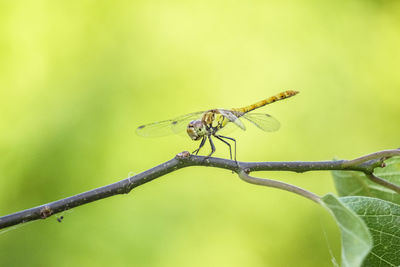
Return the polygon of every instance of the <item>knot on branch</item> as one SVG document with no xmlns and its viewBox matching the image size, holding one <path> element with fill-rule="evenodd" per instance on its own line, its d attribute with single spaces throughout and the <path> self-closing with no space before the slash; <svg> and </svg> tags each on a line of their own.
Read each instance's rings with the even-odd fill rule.
<svg viewBox="0 0 400 267">
<path fill-rule="evenodd" d="M 42 219 L 46 219 L 46 218 L 51 216 L 53 214 L 53 210 L 48 206 L 45 206 L 40 210 L 39 214 L 40 212 L 40 216 Z"/>
<path fill-rule="evenodd" d="M 186 151 L 184 151 L 179 153 L 176 155 L 177 160 L 178 159 L 181 159 L 190 157 L 191 156 L 190 152 Z"/>
</svg>

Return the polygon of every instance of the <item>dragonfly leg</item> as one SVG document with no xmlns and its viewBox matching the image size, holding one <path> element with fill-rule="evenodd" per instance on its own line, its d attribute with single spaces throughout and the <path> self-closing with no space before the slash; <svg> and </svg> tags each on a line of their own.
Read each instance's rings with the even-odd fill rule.
<svg viewBox="0 0 400 267">
<path fill-rule="evenodd" d="M 221 141 L 227 145 L 228 145 L 230 154 L 230 158 L 232 161 L 232 151 L 231 146 L 227 141 L 223 140 L 220 136 L 216 135 L 214 135 L 217 139 Z"/>
<path fill-rule="evenodd" d="M 203 139 L 202 139 L 200 144 L 198 148 L 191 153 L 197 155 L 200 150 L 204 145 L 207 138 L 204 136 Z"/>
<path fill-rule="evenodd" d="M 211 146 L 211 151 L 212 149 L 211 153 L 206 157 L 208 158 L 209 157 L 216 151 L 215 146 L 211 138 L 211 136 L 208 136 L 209 141 Z"/>
<path fill-rule="evenodd" d="M 237 161 L 236 158 L 236 149 L 237 151 L 236 146 L 236 140 L 233 138 L 225 136 L 218 135 L 219 138 L 224 138 L 230 140 L 234 142 L 234 151 L 235 149 L 234 154 L 234 160 Z M 232 155 L 231 158 L 232 160 Z"/>
</svg>

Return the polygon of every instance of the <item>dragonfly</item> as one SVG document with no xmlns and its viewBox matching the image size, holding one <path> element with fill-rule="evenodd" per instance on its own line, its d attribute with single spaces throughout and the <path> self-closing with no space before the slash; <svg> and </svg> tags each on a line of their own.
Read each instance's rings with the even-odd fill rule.
<svg viewBox="0 0 400 267">
<path fill-rule="evenodd" d="M 236 139 L 226 136 L 220 134 L 229 124 L 234 125 L 243 130 L 247 130 L 241 119 L 244 119 L 264 131 L 271 132 L 278 130 L 281 127 L 279 121 L 270 115 L 263 113 L 256 113 L 250 112 L 269 104 L 291 97 L 299 93 L 298 91 L 288 90 L 280 93 L 247 106 L 241 108 L 223 109 L 213 109 L 191 113 L 171 119 L 152 123 L 139 126 L 135 131 L 139 136 L 148 137 L 154 137 L 165 136 L 171 134 L 178 134 L 185 131 L 193 141 L 200 141 L 200 146 L 191 153 L 197 155 L 208 139 L 211 147 L 211 151 L 207 157 L 210 157 L 216 150 L 212 137 L 221 141 L 229 147 L 230 157 L 232 161 L 232 149 L 229 141 L 233 141 L 235 149 L 234 158 L 236 162 Z"/>
</svg>

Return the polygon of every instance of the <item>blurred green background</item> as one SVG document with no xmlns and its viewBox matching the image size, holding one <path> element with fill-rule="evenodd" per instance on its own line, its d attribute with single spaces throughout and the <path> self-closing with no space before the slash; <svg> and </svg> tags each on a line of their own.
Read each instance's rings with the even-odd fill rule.
<svg viewBox="0 0 400 267">
<path fill-rule="evenodd" d="M 399 147 L 400 45 L 400 1 L 317 1 L 313 0 L 255 1 L 151 1 L 0 1 L 0 214 L 4 215 L 66 197 L 117 181 L 166 161 L 183 150 L 193 151 L 199 144 L 178 135 L 155 139 L 142 138 L 135 135 L 135 128 L 142 124 L 171 118 L 187 113 L 216 107 L 229 108 L 247 105 L 287 89 L 300 90 L 298 96 L 261 109 L 279 119 L 282 125 L 278 132 L 265 133 L 250 125 L 246 132 L 236 131 L 230 135 L 238 140 L 238 159 L 244 161 L 326 160 L 334 158 L 351 158 L 379 150 Z M 77 208 L 64 214 L 64 222 L 58 223 L 55 217 L 22 225 L 0 234 L 0 266 L 328 266 L 333 266 L 333 255 L 340 263 L 340 243 L 338 229 L 328 213 L 310 201 L 289 193 L 244 183 L 229 171 L 202 167 L 192 167 L 177 171 L 136 189 L 128 195 L 113 197 Z M 322 195 L 335 190 L 329 172 L 300 173 L 264 173 L 254 175 L 284 180 Z M 227 147 L 217 142 L 217 157 L 228 157 Z"/>
</svg>

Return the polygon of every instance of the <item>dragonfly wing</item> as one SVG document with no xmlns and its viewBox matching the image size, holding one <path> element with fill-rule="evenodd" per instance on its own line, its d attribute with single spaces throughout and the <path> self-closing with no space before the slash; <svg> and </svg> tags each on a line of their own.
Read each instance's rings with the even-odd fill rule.
<svg viewBox="0 0 400 267">
<path fill-rule="evenodd" d="M 147 137 L 159 137 L 168 135 L 173 134 L 178 134 L 186 129 L 187 125 L 190 121 L 200 117 L 203 112 L 195 112 L 178 117 L 174 119 L 156 122 L 140 126 L 136 129 L 136 133 L 140 136 Z"/>
<path fill-rule="evenodd" d="M 238 116 L 235 115 L 232 111 L 228 110 L 218 109 L 219 113 L 221 114 L 225 117 L 231 122 L 232 122 L 236 125 L 243 130 L 246 130 L 246 128 L 242 121 L 240 120 Z"/>
<path fill-rule="evenodd" d="M 169 135 L 174 133 L 172 129 L 172 124 L 173 120 L 164 120 L 166 121 L 161 121 L 144 125 L 139 126 L 136 130 L 136 134 L 140 136 L 147 137 L 157 137 Z"/>
<path fill-rule="evenodd" d="M 218 131 L 218 134 L 223 135 L 228 135 L 232 133 L 233 132 L 238 129 L 238 126 L 237 125 L 232 123 L 227 123 L 229 124 L 226 124 L 223 128 Z"/>
<path fill-rule="evenodd" d="M 279 121 L 270 115 L 262 113 L 247 113 L 242 116 L 242 117 L 246 119 L 256 126 L 257 127 L 264 131 L 270 132 L 275 131 L 276 131 L 280 128 L 280 124 Z"/>
</svg>

